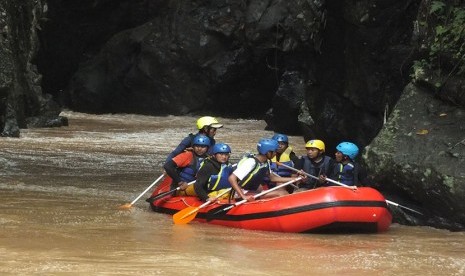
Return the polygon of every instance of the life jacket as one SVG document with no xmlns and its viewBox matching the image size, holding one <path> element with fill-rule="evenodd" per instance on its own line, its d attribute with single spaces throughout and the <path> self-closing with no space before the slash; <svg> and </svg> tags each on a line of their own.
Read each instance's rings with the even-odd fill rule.
<svg viewBox="0 0 465 276">
<path fill-rule="evenodd" d="M 313 176 L 318 177 L 322 174 L 328 174 L 329 171 L 330 173 L 330 164 L 331 158 L 327 156 L 323 156 L 323 160 L 318 163 L 318 164 L 314 162 L 307 156 L 303 156 L 304 161 L 303 168 L 304 171 Z M 308 188 L 315 188 L 317 183 L 317 180 L 312 178 L 307 178 L 306 182 L 300 185 L 301 187 Z"/>
<path fill-rule="evenodd" d="M 231 186 L 228 179 L 233 170 L 233 167 L 229 164 L 221 164 L 220 168 L 219 169 L 218 174 L 214 175 L 211 175 L 208 181 L 207 185 L 208 191 L 216 191 L 227 188 L 230 188 Z M 206 163 L 209 159 L 206 159 Z"/>
<path fill-rule="evenodd" d="M 189 182 L 193 181 L 196 179 L 196 175 L 201 165 L 204 158 L 205 157 L 196 156 L 193 152 L 192 155 L 190 165 L 180 169 L 179 175 L 182 181 Z"/>
<path fill-rule="evenodd" d="M 280 155 L 279 160 L 276 160 L 276 156 L 271 159 L 271 163 L 270 165 L 271 171 L 272 171 L 283 177 L 290 177 L 293 171 L 283 166 L 278 166 L 276 162 L 278 161 L 281 163 L 290 167 L 294 167 L 294 162 L 290 159 L 290 155 L 292 151 L 292 147 L 287 147 L 285 151 Z"/>
<path fill-rule="evenodd" d="M 239 167 L 241 163 L 242 162 L 250 158 L 253 158 L 255 162 L 255 166 L 239 183 L 239 184 L 243 189 L 248 190 L 257 190 L 260 185 L 264 183 L 264 179 L 268 174 L 270 165 L 268 160 L 264 163 L 260 163 L 258 159 L 255 157 L 245 156 L 238 164 Z"/>
<path fill-rule="evenodd" d="M 339 163 L 337 165 L 337 177 L 338 181 L 344 184 L 352 186 L 357 184 L 358 181 L 357 176 L 357 168 L 356 164 L 349 162 L 350 163 L 343 165 L 345 164 Z"/>
</svg>

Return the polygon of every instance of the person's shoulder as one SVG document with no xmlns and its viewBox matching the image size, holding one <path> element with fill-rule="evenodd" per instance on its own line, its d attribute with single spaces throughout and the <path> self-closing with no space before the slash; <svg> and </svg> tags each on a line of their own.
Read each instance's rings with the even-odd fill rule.
<svg viewBox="0 0 465 276">
<path fill-rule="evenodd" d="M 208 158 L 203 161 L 204 162 L 202 166 L 200 167 L 199 172 L 200 174 L 200 172 L 208 174 L 210 174 L 219 170 L 220 166 L 216 164 L 215 164 L 214 160 L 212 160 Z"/>
<path fill-rule="evenodd" d="M 339 163 L 333 158 L 329 156 L 325 155 L 324 160 L 325 158 L 324 163 L 327 163 L 329 168 L 332 169 L 330 168 L 335 168 L 337 167 Z"/>
<path fill-rule="evenodd" d="M 195 139 L 196 134 L 190 133 L 185 137 L 184 137 L 182 141 L 189 141 L 189 142 L 193 141 L 194 137 Z"/>
<path fill-rule="evenodd" d="M 204 162 L 202 167 L 216 167 L 220 166 L 219 162 L 215 160 L 210 157 L 206 158 L 202 161 Z"/>
<path fill-rule="evenodd" d="M 237 168 L 242 167 L 240 168 L 247 167 L 251 167 L 256 165 L 257 161 L 255 157 L 251 155 L 247 156 L 246 156 L 238 163 Z"/>
<path fill-rule="evenodd" d="M 299 155 L 298 157 L 297 154 L 293 151 L 291 151 L 289 155 L 292 160 L 294 161 L 300 159 Z"/>
<path fill-rule="evenodd" d="M 327 155 L 324 155 L 324 159 L 331 163 L 336 163 L 336 160 L 333 158 Z"/>
</svg>

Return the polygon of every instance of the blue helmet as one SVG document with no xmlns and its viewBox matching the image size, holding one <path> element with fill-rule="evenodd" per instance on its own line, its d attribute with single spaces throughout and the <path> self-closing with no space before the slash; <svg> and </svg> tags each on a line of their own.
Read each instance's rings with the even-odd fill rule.
<svg viewBox="0 0 465 276">
<path fill-rule="evenodd" d="M 231 149 L 229 145 L 222 143 L 218 143 L 213 146 L 212 151 L 213 154 L 222 153 L 231 153 Z"/>
<path fill-rule="evenodd" d="M 267 139 L 266 138 L 259 140 L 259 142 L 257 144 L 257 149 L 260 154 L 265 154 L 270 151 L 275 151 L 278 149 L 278 145 L 279 146 L 277 141 L 273 139 Z"/>
<path fill-rule="evenodd" d="M 210 140 L 207 136 L 203 135 L 196 135 L 193 140 L 192 145 L 196 145 L 205 146 L 209 147 L 210 145 Z"/>
<path fill-rule="evenodd" d="M 276 134 L 271 138 L 279 142 L 289 143 L 288 142 L 288 136 L 283 134 L 278 134 L 278 133 Z"/>
<path fill-rule="evenodd" d="M 359 152 L 359 148 L 353 143 L 349 142 L 341 142 L 336 148 L 338 151 L 347 156 L 352 160 L 354 160 L 357 156 Z"/>
</svg>

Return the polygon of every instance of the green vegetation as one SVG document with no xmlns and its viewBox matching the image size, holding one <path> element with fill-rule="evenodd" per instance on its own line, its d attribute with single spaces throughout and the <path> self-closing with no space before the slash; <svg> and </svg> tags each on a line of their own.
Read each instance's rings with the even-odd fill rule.
<svg viewBox="0 0 465 276">
<path fill-rule="evenodd" d="M 434 85 L 439 89 L 445 84 L 450 77 L 455 76 L 465 76 L 465 33 L 464 29 L 465 23 L 465 8 L 461 1 L 431 1 L 418 24 L 423 38 L 422 44 L 420 48 L 426 50 L 428 56 L 420 60 L 415 61 L 413 65 L 413 72 L 412 77 L 415 79 L 423 79 L 429 81 L 434 81 Z M 430 80 L 424 75 L 426 71 L 435 73 Z"/>
</svg>

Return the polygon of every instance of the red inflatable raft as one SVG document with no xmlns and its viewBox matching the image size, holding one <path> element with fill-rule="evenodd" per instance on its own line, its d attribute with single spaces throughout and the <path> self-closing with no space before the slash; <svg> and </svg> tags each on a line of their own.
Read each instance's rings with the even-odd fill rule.
<svg viewBox="0 0 465 276">
<path fill-rule="evenodd" d="M 354 191 L 344 187 L 335 186 L 333 187 L 324 187 L 270 199 L 258 200 L 254 202 L 248 202 L 232 208 L 226 212 L 217 212 L 230 205 L 226 201 L 212 204 L 198 211 L 195 220 L 212 224 L 245 229 L 281 232 L 306 233 L 353 232 L 380 232 L 385 231 L 389 228 L 392 218 L 384 197 L 376 190 L 368 187 L 361 187 Z M 197 197 L 187 196 L 167 196 L 151 203 L 151 208 L 156 212 L 172 215 L 185 208 L 191 206 L 197 207 L 203 203 Z M 159 189 L 154 192 L 153 196 L 166 191 Z"/>
</svg>

